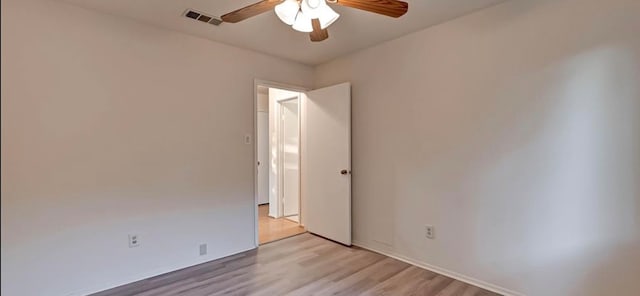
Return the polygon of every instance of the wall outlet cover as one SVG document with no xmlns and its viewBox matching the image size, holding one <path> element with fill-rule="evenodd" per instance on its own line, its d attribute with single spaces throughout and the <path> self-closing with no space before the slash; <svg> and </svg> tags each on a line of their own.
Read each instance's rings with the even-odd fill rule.
<svg viewBox="0 0 640 296">
<path fill-rule="evenodd" d="M 199 247 L 199 255 L 202 256 L 207 254 L 207 244 L 201 244 Z"/>
<path fill-rule="evenodd" d="M 131 234 L 128 236 L 129 240 L 129 248 L 138 247 L 140 244 L 139 236 L 136 234 Z"/>
<path fill-rule="evenodd" d="M 431 239 L 435 239 L 435 229 L 433 225 L 425 225 L 425 237 Z"/>
</svg>

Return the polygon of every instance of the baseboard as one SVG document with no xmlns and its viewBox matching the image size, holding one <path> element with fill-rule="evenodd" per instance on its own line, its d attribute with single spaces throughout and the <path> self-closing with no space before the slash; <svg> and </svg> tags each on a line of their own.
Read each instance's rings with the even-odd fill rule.
<svg viewBox="0 0 640 296">
<path fill-rule="evenodd" d="M 507 296 L 525 296 L 524 294 L 514 291 L 471 277 L 436 266 L 415 260 L 399 254 L 393 253 L 389 251 L 384 251 L 374 247 L 372 247 L 363 242 L 353 240 L 352 245 L 375 252 L 401 261 L 439 274 L 479 287 L 492 292 Z"/>
<path fill-rule="evenodd" d="M 525 296 L 525 295 L 502 287 L 455 272 L 436 266 L 422 262 L 397 254 L 370 246 L 363 242 L 355 240 L 351 243 L 355 246 L 375 252 L 404 262 L 436 273 L 441 274 L 460 281 L 506 296 Z M 173 266 L 162 271 L 157 270 L 153 272 L 130 277 L 130 281 L 126 283 L 113 283 L 107 284 L 101 287 L 95 287 L 73 292 L 65 295 L 85 295 L 106 290 L 141 280 L 182 269 L 212 261 L 218 260 L 223 258 L 255 249 L 254 247 L 217 258 L 193 264 Z"/>
<path fill-rule="evenodd" d="M 62 295 L 73 296 L 90 295 L 133 283 L 165 274 L 177 271 L 213 261 L 219 260 L 227 257 L 254 250 L 258 247 L 252 246 L 252 247 L 229 253 L 216 258 L 209 258 L 204 261 L 197 260 L 186 264 L 177 264 L 163 268 L 156 269 L 151 271 L 130 276 L 125 281 L 109 282 L 104 285 L 82 288 Z"/>
</svg>

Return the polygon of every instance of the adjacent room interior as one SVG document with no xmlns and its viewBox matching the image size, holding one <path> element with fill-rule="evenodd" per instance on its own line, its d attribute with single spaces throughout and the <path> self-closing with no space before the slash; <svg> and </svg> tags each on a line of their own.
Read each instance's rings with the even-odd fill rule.
<svg viewBox="0 0 640 296">
<path fill-rule="evenodd" d="M 301 211 L 300 180 L 300 109 L 300 92 L 270 87 L 258 84 L 256 88 L 256 116 L 257 182 L 256 199 L 258 207 L 258 223 L 259 243 L 262 244 L 304 233 L 305 230 L 300 218 Z"/>
<path fill-rule="evenodd" d="M 640 0 L 1 0 L 1 295 L 6 296 L 306 295 L 543 296 L 640 296 Z"/>
</svg>

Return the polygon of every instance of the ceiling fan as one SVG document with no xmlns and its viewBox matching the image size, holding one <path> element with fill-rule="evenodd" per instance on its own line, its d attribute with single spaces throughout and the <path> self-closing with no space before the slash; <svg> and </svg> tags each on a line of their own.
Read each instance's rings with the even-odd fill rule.
<svg viewBox="0 0 640 296">
<path fill-rule="evenodd" d="M 333 10 L 327 3 L 349 7 L 397 18 L 405 14 L 408 10 L 408 3 L 403 1 L 393 0 L 263 0 L 256 3 L 223 15 L 221 18 L 224 22 L 231 23 L 236 23 L 268 11 L 274 9 L 277 16 L 286 24 L 292 26 L 293 29 L 301 32 L 310 33 L 310 37 L 311 41 L 316 42 L 322 41 L 329 38 L 327 28 L 341 16 Z"/>
</svg>

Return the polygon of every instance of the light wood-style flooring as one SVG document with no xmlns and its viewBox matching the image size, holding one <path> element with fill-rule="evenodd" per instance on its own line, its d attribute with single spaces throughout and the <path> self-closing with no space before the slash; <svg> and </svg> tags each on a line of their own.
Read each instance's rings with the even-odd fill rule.
<svg viewBox="0 0 640 296">
<path fill-rule="evenodd" d="M 260 205 L 258 210 L 259 214 L 258 224 L 259 242 L 261 244 L 274 241 L 296 235 L 305 232 L 305 229 L 295 222 L 285 218 L 281 218 L 275 219 L 268 216 L 269 205 Z"/>
<path fill-rule="evenodd" d="M 318 237 L 311 234 L 306 233 L 261 246 L 257 249 L 134 283 L 95 294 L 93 296 L 164 296 L 173 295 L 194 296 L 217 295 L 263 295 L 267 296 L 296 295 L 304 296 L 315 295 L 400 295 L 443 296 L 492 296 L 496 294 L 408 264 L 391 258 L 356 247 L 349 248 Z"/>
</svg>

